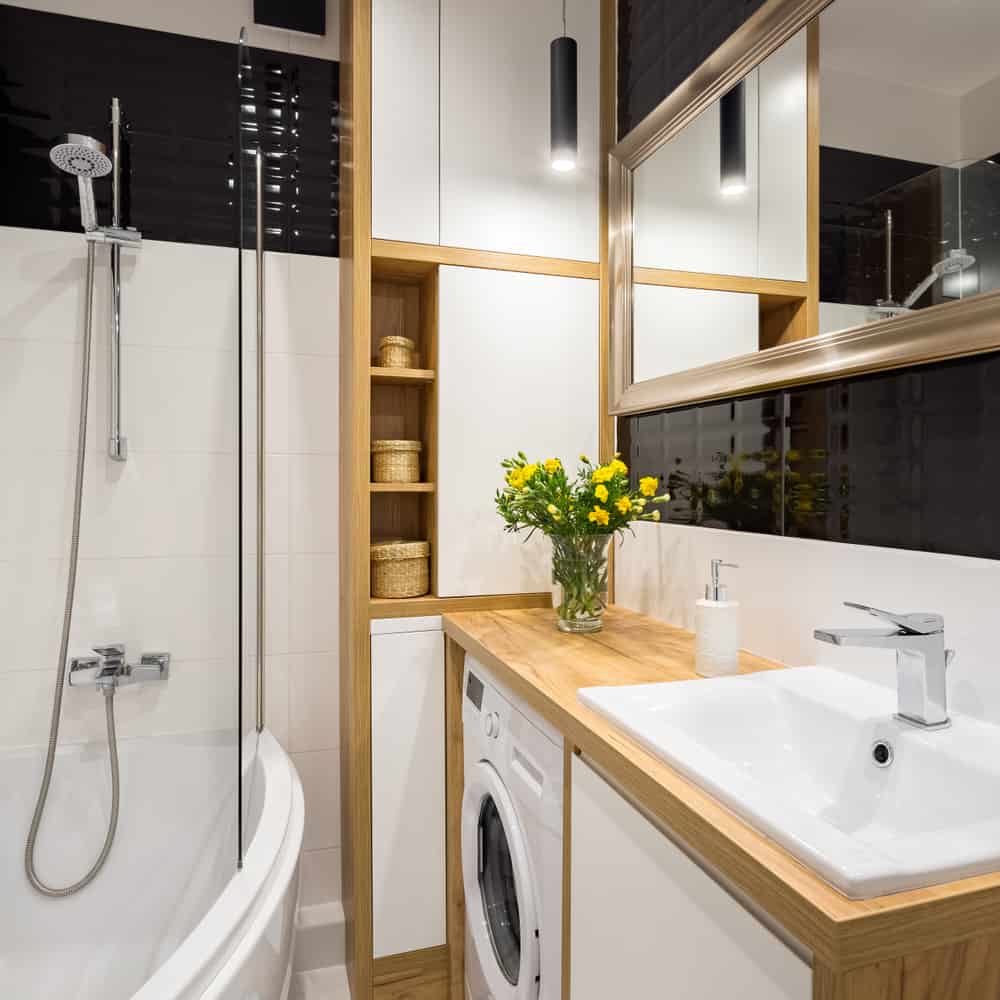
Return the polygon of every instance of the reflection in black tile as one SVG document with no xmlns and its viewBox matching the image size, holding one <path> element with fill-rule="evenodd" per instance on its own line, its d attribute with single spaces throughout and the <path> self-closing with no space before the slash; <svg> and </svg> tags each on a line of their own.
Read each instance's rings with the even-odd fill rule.
<svg viewBox="0 0 1000 1000">
<path fill-rule="evenodd" d="M 47 151 L 67 131 L 83 132 L 107 142 L 110 99 L 119 96 L 127 119 L 130 166 L 124 185 L 131 223 L 151 239 L 237 246 L 236 160 L 238 107 L 242 126 L 257 125 L 266 150 L 282 154 L 281 166 L 268 173 L 268 249 L 337 255 L 338 97 L 338 63 L 259 49 L 249 50 L 253 67 L 242 102 L 237 84 L 237 44 L 227 43 L 0 5 L 0 225 L 78 231 L 80 223 L 75 180 L 50 165 Z M 110 181 L 98 180 L 94 188 L 101 222 L 109 221 Z"/>
<path fill-rule="evenodd" d="M 789 392 L 788 475 L 803 485 L 802 502 L 796 504 L 790 490 L 786 502 L 785 534 L 885 546 L 995 558 L 1000 557 L 1000 519 L 996 514 L 1000 471 L 993 457 L 1000 451 L 1000 355 L 986 355 L 947 363 L 799 389 Z"/>
<path fill-rule="evenodd" d="M 622 419 L 622 444 L 635 481 L 645 475 L 658 475 L 672 495 L 666 518 L 669 522 L 770 533 L 780 532 L 782 484 L 780 474 L 781 396 L 776 394 Z"/>
<path fill-rule="evenodd" d="M 960 360 L 796 388 L 779 394 L 629 417 L 619 420 L 619 442 L 635 476 L 658 474 L 672 491 L 668 522 L 721 527 L 817 539 L 1000 559 L 1000 516 L 997 512 L 1000 474 L 1000 354 L 988 354 Z"/>
</svg>

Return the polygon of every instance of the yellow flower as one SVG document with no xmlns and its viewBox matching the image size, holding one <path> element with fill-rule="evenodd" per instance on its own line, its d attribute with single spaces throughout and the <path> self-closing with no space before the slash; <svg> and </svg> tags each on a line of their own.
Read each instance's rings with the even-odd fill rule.
<svg viewBox="0 0 1000 1000">
<path fill-rule="evenodd" d="M 602 466 L 594 470 L 592 474 L 592 481 L 595 483 L 606 483 L 612 478 L 614 474 L 610 467 Z"/>
<path fill-rule="evenodd" d="M 654 477 L 642 477 L 639 484 L 640 492 L 646 497 L 652 497 L 656 494 L 656 490 L 658 485 L 658 478 Z"/>
<path fill-rule="evenodd" d="M 588 515 L 588 521 L 602 525 L 607 525 L 609 521 L 609 515 L 608 511 L 596 505 Z"/>
<path fill-rule="evenodd" d="M 548 504 L 546 509 L 550 515 L 558 515 L 558 509 L 553 503 Z"/>
<path fill-rule="evenodd" d="M 561 463 L 559 459 L 555 458 L 550 458 L 544 462 L 544 468 L 547 473 L 551 475 L 558 471 L 561 467 Z"/>
<path fill-rule="evenodd" d="M 627 475 L 628 471 L 626 464 L 616 457 L 607 467 L 615 474 Z"/>
<path fill-rule="evenodd" d="M 539 468 L 536 462 L 528 465 L 524 466 L 523 470 L 525 482 L 530 481 L 534 476 Z"/>
<path fill-rule="evenodd" d="M 525 483 L 524 469 L 519 468 L 515 468 L 508 473 L 507 480 L 508 483 L 513 489 L 518 490 L 522 489 Z"/>
<path fill-rule="evenodd" d="M 621 497 L 615 502 L 615 506 L 621 514 L 626 515 L 630 513 L 631 509 L 631 503 L 628 497 Z"/>
<path fill-rule="evenodd" d="M 602 502 L 607 502 L 609 493 L 606 486 L 602 485 L 598 485 L 595 489 L 595 497 Z"/>
</svg>

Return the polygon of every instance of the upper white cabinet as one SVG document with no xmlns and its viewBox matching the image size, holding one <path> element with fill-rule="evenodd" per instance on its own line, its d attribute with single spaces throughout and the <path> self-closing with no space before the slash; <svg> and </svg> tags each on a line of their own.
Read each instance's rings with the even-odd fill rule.
<svg viewBox="0 0 1000 1000">
<path fill-rule="evenodd" d="M 441 242 L 448 246 L 597 261 L 599 250 L 599 82 L 600 36 L 599 0 L 567 0 L 567 32 L 578 42 L 578 164 L 574 171 L 560 174 L 551 168 L 549 141 L 549 44 L 562 33 L 561 4 L 526 0 L 441 0 Z M 407 113 L 414 110 L 409 99 Z"/>
<path fill-rule="evenodd" d="M 439 241 L 439 0 L 372 0 L 373 27 L 372 80 L 373 93 L 372 234 L 376 238 L 435 244 Z"/>
<path fill-rule="evenodd" d="M 807 48 L 805 28 L 745 77 L 744 96 L 745 188 L 724 190 L 721 181 L 721 126 L 719 101 L 712 105 L 638 167 L 634 174 L 634 261 L 637 266 L 705 273 L 807 281 Z"/>
<path fill-rule="evenodd" d="M 744 1000 L 810 1000 L 813 994 L 811 966 L 759 921 L 579 757 L 572 758 L 571 821 L 571 995 L 574 1000 L 606 1000 L 610 997 L 637 998 L 682 997 L 686 1000 L 717 1000 L 736 996 Z"/>
<path fill-rule="evenodd" d="M 442 945 L 446 942 L 445 826 L 444 640 L 439 616 L 373 621 L 371 638 L 372 780 L 372 863 L 374 956 L 380 957 Z"/>
<path fill-rule="evenodd" d="M 807 29 L 803 29 L 763 62 L 758 70 L 759 110 L 759 188 L 758 277 L 807 281 L 807 153 L 808 149 L 807 110 Z"/>
<path fill-rule="evenodd" d="M 438 592 L 440 596 L 479 595 L 551 590 L 550 552 L 547 541 L 538 535 L 525 545 L 523 537 L 506 534 L 494 506 L 494 492 L 503 480 L 499 461 L 521 450 L 541 459 L 557 455 L 572 469 L 581 451 L 596 458 L 598 437 L 598 281 L 443 266 L 439 273 L 438 553 Z"/>
</svg>

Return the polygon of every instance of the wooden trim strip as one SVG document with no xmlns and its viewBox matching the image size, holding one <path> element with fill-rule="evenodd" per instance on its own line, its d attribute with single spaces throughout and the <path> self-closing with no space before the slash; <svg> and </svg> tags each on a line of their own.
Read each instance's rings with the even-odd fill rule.
<svg viewBox="0 0 1000 1000">
<path fill-rule="evenodd" d="M 464 1000 L 465 903 L 461 851 L 461 810 L 464 793 L 464 751 L 462 709 L 462 691 L 465 657 L 465 650 L 449 636 L 445 636 L 445 740 L 446 782 L 446 922 L 449 953 L 449 1000 Z"/>
<path fill-rule="evenodd" d="M 552 595 L 547 593 L 453 597 L 438 597 L 431 595 L 406 599 L 371 598 L 369 602 L 369 618 L 375 619 L 444 614 L 449 612 L 483 610 L 504 610 L 524 608 L 552 608 Z"/>
<path fill-rule="evenodd" d="M 807 114 L 807 194 L 806 207 L 807 241 L 807 272 L 806 337 L 819 336 L 820 264 L 820 140 L 820 19 L 816 16 L 806 28 L 807 60 L 806 98 Z"/>
<path fill-rule="evenodd" d="M 369 483 L 369 492 L 374 493 L 434 493 L 436 489 L 436 484 L 428 482 L 400 483 L 374 483 Z"/>
<path fill-rule="evenodd" d="M 788 280 L 712 274 L 646 267 L 634 267 L 634 283 L 638 284 L 744 293 L 800 299 L 805 299 L 808 294 L 808 283 Z"/>
<path fill-rule="evenodd" d="M 595 262 L 478 250 L 377 239 L 372 241 L 372 252 L 376 260 L 375 267 L 381 272 L 391 269 L 391 265 L 385 262 L 394 261 L 433 265 L 448 265 L 598 280 L 599 276 L 599 263 Z"/>
<path fill-rule="evenodd" d="M 449 955 L 447 946 L 437 946 L 406 953 L 376 958 L 373 964 L 373 1000 L 448 1000 L 448 985 Z"/>
</svg>

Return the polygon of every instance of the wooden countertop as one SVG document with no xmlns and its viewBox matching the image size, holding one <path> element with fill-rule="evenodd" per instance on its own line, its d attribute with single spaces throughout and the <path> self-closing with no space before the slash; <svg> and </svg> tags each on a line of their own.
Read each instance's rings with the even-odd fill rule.
<svg viewBox="0 0 1000 1000">
<path fill-rule="evenodd" d="M 479 611 L 446 614 L 444 620 L 445 634 L 493 672 L 497 679 L 562 732 L 567 740 L 602 768 L 640 803 L 833 970 L 846 970 L 1000 931 L 1000 872 L 864 901 L 850 901 L 766 837 L 756 831 L 577 699 L 577 688 L 694 679 L 694 635 L 624 609 L 611 606 L 606 613 L 604 630 L 592 636 L 572 636 L 557 631 L 551 609 Z M 741 672 L 781 668 L 765 659 L 741 653 Z"/>
</svg>

